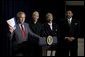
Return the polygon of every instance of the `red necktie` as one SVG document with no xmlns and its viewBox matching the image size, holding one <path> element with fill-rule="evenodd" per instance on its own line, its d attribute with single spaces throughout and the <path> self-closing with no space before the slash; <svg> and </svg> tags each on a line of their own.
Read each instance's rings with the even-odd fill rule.
<svg viewBox="0 0 85 57">
<path fill-rule="evenodd" d="M 22 24 L 21 26 L 21 30 L 23 38 L 24 40 L 26 36 L 25 26 L 24 28 Z"/>
</svg>

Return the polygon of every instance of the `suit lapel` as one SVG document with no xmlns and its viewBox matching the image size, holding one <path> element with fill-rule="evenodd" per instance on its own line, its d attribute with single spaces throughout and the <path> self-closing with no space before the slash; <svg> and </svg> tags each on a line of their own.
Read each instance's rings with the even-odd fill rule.
<svg viewBox="0 0 85 57">
<path fill-rule="evenodd" d="M 51 26 L 47 24 L 47 27 L 49 31 L 52 31 L 50 27 Z"/>
<path fill-rule="evenodd" d="M 17 29 L 17 33 L 21 36 L 22 36 L 21 31 L 19 24 L 18 23 Z"/>
<path fill-rule="evenodd" d="M 24 22 L 24 26 L 26 34 L 27 34 L 28 30 L 27 32 L 28 29 L 26 24 Z"/>
</svg>

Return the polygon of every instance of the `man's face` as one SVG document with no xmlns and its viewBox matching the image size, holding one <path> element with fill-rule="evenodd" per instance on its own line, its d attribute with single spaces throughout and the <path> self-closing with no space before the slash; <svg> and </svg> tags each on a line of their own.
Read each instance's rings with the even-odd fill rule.
<svg viewBox="0 0 85 57">
<path fill-rule="evenodd" d="M 71 18 L 73 15 L 72 11 L 67 11 L 66 13 L 66 17 L 69 18 Z"/>
<path fill-rule="evenodd" d="M 32 15 L 33 21 L 38 21 L 39 17 L 39 13 L 38 12 L 34 12 Z"/>
<path fill-rule="evenodd" d="M 19 19 L 20 23 L 24 23 L 25 21 L 25 16 L 26 18 L 25 14 L 20 14 Z"/>
<path fill-rule="evenodd" d="M 50 13 L 48 13 L 46 17 L 47 17 L 47 20 L 48 22 L 53 20 L 53 15 Z"/>
</svg>

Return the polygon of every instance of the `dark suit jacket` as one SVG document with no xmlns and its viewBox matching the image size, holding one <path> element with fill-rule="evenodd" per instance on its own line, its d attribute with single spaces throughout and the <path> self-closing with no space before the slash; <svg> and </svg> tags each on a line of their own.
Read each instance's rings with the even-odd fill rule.
<svg viewBox="0 0 85 57">
<path fill-rule="evenodd" d="M 34 23 L 32 20 L 29 24 L 30 27 L 32 31 L 38 35 L 41 35 L 42 25 L 42 24 L 38 22 L 35 24 Z"/>
<path fill-rule="evenodd" d="M 57 39 L 57 43 L 59 43 L 60 34 L 58 25 L 54 23 L 52 24 L 53 28 L 52 31 L 49 25 L 47 24 L 49 23 L 45 23 L 44 25 L 43 23 L 43 29 L 42 33 L 43 31 L 43 36 L 46 37 L 50 36 L 48 35 L 55 36 Z"/>
<path fill-rule="evenodd" d="M 72 21 L 71 25 L 69 25 L 67 20 L 64 21 L 64 26 L 65 32 L 65 36 L 68 36 L 69 38 L 69 36 L 73 37 L 78 38 L 79 35 L 80 25 L 79 21 L 75 20 L 77 19 L 72 19 Z M 71 35 L 69 35 L 69 34 L 70 34 Z"/>
<path fill-rule="evenodd" d="M 68 46 L 73 47 L 77 47 L 77 40 L 79 35 L 80 25 L 79 21 L 75 19 L 72 19 L 72 21 L 71 25 L 69 25 L 67 19 L 65 19 L 60 23 L 61 25 L 61 37 L 62 35 L 61 39 L 62 37 L 61 42 L 64 46 L 65 43 L 65 47 Z M 65 40 L 65 37 L 75 37 L 75 40 L 70 43 L 67 42 L 67 40 Z M 64 42 L 63 43 L 63 41 L 64 41 Z"/>
<path fill-rule="evenodd" d="M 36 34 L 40 36 L 41 36 L 42 26 L 38 21 L 35 25 L 34 22 L 31 21 L 29 24 L 30 29 Z M 38 44 L 39 40 L 40 39 L 36 38 L 31 37 L 30 39 L 31 43 L 35 44 L 34 45 Z"/>
</svg>

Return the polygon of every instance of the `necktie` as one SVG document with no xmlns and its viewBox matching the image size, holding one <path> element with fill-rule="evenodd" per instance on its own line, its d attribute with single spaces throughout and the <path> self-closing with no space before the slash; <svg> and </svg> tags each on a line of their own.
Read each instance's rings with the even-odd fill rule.
<svg viewBox="0 0 85 57">
<path fill-rule="evenodd" d="M 72 36 L 71 25 L 71 19 L 68 19 L 69 26 L 70 30 L 69 28 L 69 33 L 68 34 L 70 38 Z"/>
<path fill-rule="evenodd" d="M 23 39 L 25 39 L 26 35 L 25 26 L 24 28 L 22 24 L 21 26 L 21 31 Z"/>
</svg>

